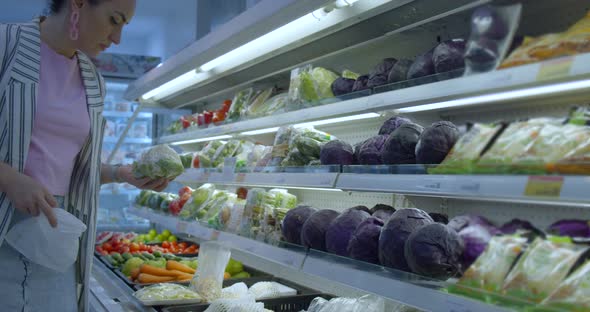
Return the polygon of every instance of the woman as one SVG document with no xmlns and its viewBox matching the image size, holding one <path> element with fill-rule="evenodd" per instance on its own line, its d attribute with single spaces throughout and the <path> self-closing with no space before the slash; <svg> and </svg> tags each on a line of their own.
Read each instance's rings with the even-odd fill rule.
<svg viewBox="0 0 590 312">
<path fill-rule="evenodd" d="M 35 20 L 28 24 L 0 24 L 0 303 L 3 311 L 65 311 L 88 310 L 88 288 L 96 228 L 97 197 L 100 184 L 115 182 L 126 182 L 141 188 L 162 190 L 168 185 L 166 180 L 138 180 L 133 177 L 130 166 L 107 166 L 100 162 L 102 137 L 105 122 L 102 116 L 104 85 L 102 78 L 89 59 L 114 44 L 119 44 L 123 27 L 134 16 L 135 0 L 50 0 L 50 15 Z M 29 217 L 44 214 L 53 227 L 59 226 L 52 210 L 62 206 L 88 226 L 81 238 L 77 262 L 64 273 L 58 273 L 27 260 L 3 240 L 7 231 L 15 224 Z"/>
</svg>

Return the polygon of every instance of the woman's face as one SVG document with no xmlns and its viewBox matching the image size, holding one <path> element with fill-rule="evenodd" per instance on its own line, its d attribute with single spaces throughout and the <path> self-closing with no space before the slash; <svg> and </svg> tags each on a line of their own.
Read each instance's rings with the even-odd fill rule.
<svg viewBox="0 0 590 312">
<path fill-rule="evenodd" d="M 95 57 L 101 52 L 107 49 L 112 43 L 116 44 L 120 44 L 123 27 L 130 22 L 134 15 L 136 2 L 135 0 L 103 0 L 97 5 L 92 5 L 86 0 L 71 0 L 80 3 L 84 3 L 80 9 L 79 28 L 78 49 L 90 56 Z"/>
</svg>

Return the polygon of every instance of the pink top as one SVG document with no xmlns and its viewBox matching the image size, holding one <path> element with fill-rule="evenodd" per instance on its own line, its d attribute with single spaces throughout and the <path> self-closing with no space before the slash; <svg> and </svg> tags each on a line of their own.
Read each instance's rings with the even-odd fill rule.
<svg viewBox="0 0 590 312">
<path fill-rule="evenodd" d="M 41 51 L 40 79 L 35 117 L 28 157 L 26 161 L 24 173 L 42 184 L 50 192 L 55 195 L 63 196 L 67 194 L 76 156 L 81 150 L 90 133 L 90 123 L 85 90 L 81 77 L 77 56 L 70 59 L 56 52 L 42 42 Z"/>
</svg>

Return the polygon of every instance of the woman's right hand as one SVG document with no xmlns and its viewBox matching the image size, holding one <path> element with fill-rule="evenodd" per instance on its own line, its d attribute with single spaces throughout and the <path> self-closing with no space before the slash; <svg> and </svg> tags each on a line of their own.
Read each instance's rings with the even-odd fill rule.
<svg viewBox="0 0 590 312">
<path fill-rule="evenodd" d="M 12 203 L 14 208 L 25 214 L 35 216 L 39 216 L 42 212 L 47 218 L 51 226 L 56 228 L 57 222 L 53 209 L 57 206 L 57 202 L 52 194 L 38 182 L 31 178 L 14 170 L 5 164 L 1 164 L 0 172 L 4 175 L 3 183 L 1 191 L 5 192 L 8 198 Z M 7 166 L 10 170 L 6 168 Z"/>
</svg>

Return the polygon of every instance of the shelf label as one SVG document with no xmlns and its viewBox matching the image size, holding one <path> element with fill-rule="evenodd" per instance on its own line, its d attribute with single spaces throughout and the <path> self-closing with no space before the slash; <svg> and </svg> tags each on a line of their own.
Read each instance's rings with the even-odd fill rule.
<svg viewBox="0 0 590 312">
<path fill-rule="evenodd" d="M 235 181 L 235 182 L 239 183 L 243 183 L 244 182 L 246 178 L 246 174 L 244 173 L 238 173 L 240 174 L 236 174 Z"/>
<path fill-rule="evenodd" d="M 564 178 L 559 176 L 531 176 L 528 180 L 525 190 L 525 196 L 538 197 L 553 197 L 558 198 L 560 195 L 564 180 Z"/>
<path fill-rule="evenodd" d="M 446 311 L 453 312 L 470 312 L 474 311 L 468 306 L 467 305 L 465 301 L 460 298 L 455 298 L 451 295 L 449 295 L 446 300 L 447 306 L 447 307 Z"/>
<path fill-rule="evenodd" d="M 537 77 L 538 82 L 542 80 L 547 80 L 559 78 L 567 76 L 570 72 L 574 58 L 572 57 L 566 57 L 544 62 L 540 65 L 540 68 Z"/>
</svg>

